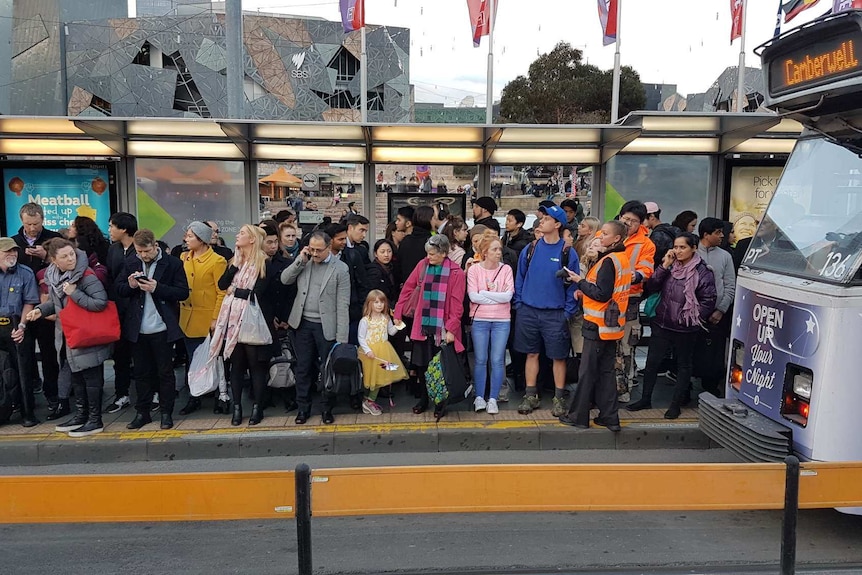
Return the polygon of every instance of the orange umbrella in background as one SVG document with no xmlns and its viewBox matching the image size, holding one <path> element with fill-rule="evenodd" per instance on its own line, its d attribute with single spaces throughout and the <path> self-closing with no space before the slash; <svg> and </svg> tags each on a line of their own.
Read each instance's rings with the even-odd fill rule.
<svg viewBox="0 0 862 575">
<path fill-rule="evenodd" d="M 285 167 L 280 167 L 273 173 L 258 180 L 260 184 L 268 184 L 270 188 L 272 199 L 283 199 L 284 193 L 278 198 L 275 197 L 275 187 L 292 188 L 300 188 L 302 183 L 301 180 L 287 171 Z"/>
</svg>

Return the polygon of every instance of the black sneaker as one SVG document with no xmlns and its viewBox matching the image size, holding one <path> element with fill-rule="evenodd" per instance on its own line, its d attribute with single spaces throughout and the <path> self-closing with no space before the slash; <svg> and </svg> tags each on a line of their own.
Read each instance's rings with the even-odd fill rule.
<svg viewBox="0 0 862 575">
<path fill-rule="evenodd" d="M 130 400 L 129 396 L 125 395 L 116 398 L 114 402 L 107 406 L 104 413 L 112 414 L 120 411 L 130 406 Z"/>
</svg>

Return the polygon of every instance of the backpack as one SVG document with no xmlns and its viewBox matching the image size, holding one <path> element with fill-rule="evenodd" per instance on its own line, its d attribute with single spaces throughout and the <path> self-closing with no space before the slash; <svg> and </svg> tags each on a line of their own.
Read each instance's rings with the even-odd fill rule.
<svg viewBox="0 0 862 575">
<path fill-rule="evenodd" d="M 321 381 L 322 385 L 321 392 L 330 395 L 344 394 L 357 395 L 361 393 L 364 387 L 364 377 L 361 363 L 358 358 L 358 347 L 352 344 L 336 343 L 329 352 L 325 364 Z"/>
<path fill-rule="evenodd" d="M 270 360 L 268 387 L 275 388 L 289 388 L 294 387 L 296 383 L 294 369 L 296 359 L 289 333 L 279 339 L 280 349 L 281 353 Z"/>
<path fill-rule="evenodd" d="M 529 266 L 535 251 L 536 245 L 539 240 L 534 240 L 529 244 L 525 264 L 525 273 L 529 270 Z M 560 269 L 566 267 L 569 262 L 571 247 L 564 245 L 561 252 L 560 265 Z M 580 270 L 571 270 L 577 272 Z"/>
</svg>

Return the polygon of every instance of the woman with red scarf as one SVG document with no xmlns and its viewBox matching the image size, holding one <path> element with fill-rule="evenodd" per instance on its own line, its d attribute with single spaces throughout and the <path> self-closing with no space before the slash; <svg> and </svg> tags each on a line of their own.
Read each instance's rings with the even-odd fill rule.
<svg viewBox="0 0 862 575">
<path fill-rule="evenodd" d="M 673 249 L 666 253 L 661 264 L 644 286 L 647 293 L 661 292 L 661 299 L 651 324 L 650 344 L 644 374 L 642 399 L 626 407 L 630 412 L 651 408 L 652 392 L 655 386 L 659 367 L 669 348 L 673 347 L 678 368 L 673 400 L 664 417 L 668 419 L 676 419 L 680 416 L 682 396 L 688 391 L 692 372 L 692 361 L 697 332 L 705 329 L 706 322 L 715 307 L 716 297 L 714 274 L 697 253 L 699 238 L 692 233 L 684 232 L 674 240 Z"/>
</svg>

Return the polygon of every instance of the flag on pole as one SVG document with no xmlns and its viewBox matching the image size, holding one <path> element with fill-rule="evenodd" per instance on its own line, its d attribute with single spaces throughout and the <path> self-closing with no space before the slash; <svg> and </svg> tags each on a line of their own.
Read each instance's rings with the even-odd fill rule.
<svg viewBox="0 0 862 575">
<path fill-rule="evenodd" d="M 340 0 L 340 5 L 341 17 L 345 33 L 359 30 L 365 26 L 365 21 L 364 0 Z"/>
<path fill-rule="evenodd" d="M 832 13 L 834 14 L 839 12 L 848 10 L 853 9 L 862 9 L 862 0 L 833 0 L 833 4 Z"/>
<path fill-rule="evenodd" d="M 481 36 L 488 36 L 491 28 L 490 23 L 490 0 L 467 0 L 470 20 L 473 37 L 473 41 L 474 47 L 480 47 Z M 496 19 L 498 4 L 498 0 L 494 0 L 494 19 Z"/>
<path fill-rule="evenodd" d="M 774 33 L 774 37 L 779 36 L 781 32 L 780 28 L 781 28 L 782 3 L 782 0 L 778 0 L 778 7 L 777 11 L 775 28 Z"/>
<path fill-rule="evenodd" d="M 789 22 L 801 12 L 810 8 L 817 4 L 820 0 L 790 0 L 782 3 L 782 9 L 785 15 L 784 22 L 785 24 Z"/>
<path fill-rule="evenodd" d="M 743 12 L 744 4 L 743 0 L 730 0 L 732 23 L 730 41 L 731 45 L 735 39 L 741 37 L 743 33 Z"/>
<path fill-rule="evenodd" d="M 603 45 L 607 46 L 616 42 L 617 32 L 617 4 L 618 0 L 598 0 L 598 11 L 603 33 Z"/>
</svg>

